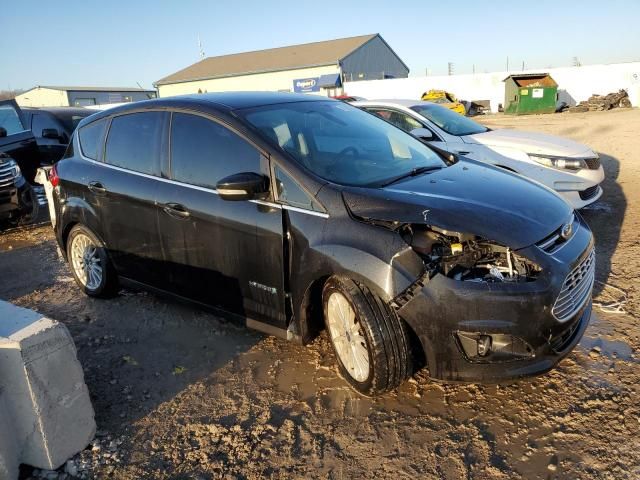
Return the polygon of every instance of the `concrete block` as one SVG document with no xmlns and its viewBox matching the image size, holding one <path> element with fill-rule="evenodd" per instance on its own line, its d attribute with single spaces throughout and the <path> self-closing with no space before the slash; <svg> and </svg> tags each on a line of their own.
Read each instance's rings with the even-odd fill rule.
<svg viewBox="0 0 640 480">
<path fill-rule="evenodd" d="M 0 479 L 2 475 L 3 464 L 10 475 L 15 461 L 44 469 L 56 469 L 70 457 L 86 447 L 95 434 L 94 412 L 73 341 L 67 329 L 63 324 L 41 316 L 35 312 L 0 301 Z"/>
</svg>

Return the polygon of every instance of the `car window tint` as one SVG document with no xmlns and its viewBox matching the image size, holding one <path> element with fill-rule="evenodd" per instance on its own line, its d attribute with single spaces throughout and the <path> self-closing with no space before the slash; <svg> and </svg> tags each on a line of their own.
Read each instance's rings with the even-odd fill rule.
<svg viewBox="0 0 640 480">
<path fill-rule="evenodd" d="M 0 127 L 5 129 L 7 135 L 10 135 L 21 132 L 25 130 L 20 117 L 13 105 L 5 104 L 0 106 Z"/>
<path fill-rule="evenodd" d="M 105 128 L 107 121 L 105 118 L 91 123 L 83 127 L 79 131 L 79 138 L 82 154 L 86 157 L 93 159 L 97 159 L 99 150 L 102 143 Z"/>
<path fill-rule="evenodd" d="M 404 113 L 396 111 L 383 109 L 373 109 L 369 111 L 386 120 L 392 124 L 405 131 L 410 132 L 415 129 L 424 127 L 421 123 L 410 116 Z"/>
<path fill-rule="evenodd" d="M 303 190 L 293 178 L 278 166 L 276 166 L 275 171 L 278 194 L 278 199 L 290 205 L 301 208 L 317 211 L 323 211 L 323 210 L 316 200 Z"/>
<path fill-rule="evenodd" d="M 171 137 L 171 163 L 172 179 L 179 181 L 205 187 L 214 188 L 218 181 L 230 175 L 243 172 L 251 172 L 260 173 L 260 155 L 259 151 L 236 134 L 225 127 L 215 122 L 201 116 L 181 113 L 174 113 L 172 118 Z"/>
<path fill-rule="evenodd" d="M 43 129 L 53 129 L 57 130 L 59 134 L 63 133 L 61 130 L 60 125 L 53 119 L 49 115 L 40 113 L 34 113 L 32 120 L 32 131 L 35 137 L 42 137 L 42 133 Z"/>
<path fill-rule="evenodd" d="M 117 116 L 112 119 L 107 139 L 105 153 L 105 162 L 120 167 L 147 174 L 157 174 L 159 161 L 163 116 L 163 112 L 142 112 Z"/>
</svg>

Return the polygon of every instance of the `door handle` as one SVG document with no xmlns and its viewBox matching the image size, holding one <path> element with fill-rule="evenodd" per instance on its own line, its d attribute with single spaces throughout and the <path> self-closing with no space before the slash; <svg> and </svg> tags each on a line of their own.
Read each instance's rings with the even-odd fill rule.
<svg viewBox="0 0 640 480">
<path fill-rule="evenodd" d="M 94 193 L 99 195 L 103 195 L 106 194 L 107 190 L 106 189 L 101 183 L 96 181 L 93 181 L 88 183 L 88 189 Z"/>
<path fill-rule="evenodd" d="M 172 216 L 179 218 L 188 218 L 190 215 L 190 213 L 186 207 L 180 204 L 176 203 L 168 203 L 163 205 L 164 212 Z"/>
</svg>

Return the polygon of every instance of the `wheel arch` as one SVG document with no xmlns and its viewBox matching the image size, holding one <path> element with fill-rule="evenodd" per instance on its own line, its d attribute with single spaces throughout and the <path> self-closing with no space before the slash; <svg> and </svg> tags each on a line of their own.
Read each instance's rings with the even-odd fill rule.
<svg viewBox="0 0 640 480">
<path fill-rule="evenodd" d="M 105 245 L 103 233 L 95 209 L 87 202 L 83 199 L 74 197 L 68 199 L 62 210 L 60 217 L 60 235 L 61 245 L 63 252 L 66 256 L 67 241 L 72 228 L 76 225 L 80 224 L 91 230 L 94 235 Z"/>
</svg>

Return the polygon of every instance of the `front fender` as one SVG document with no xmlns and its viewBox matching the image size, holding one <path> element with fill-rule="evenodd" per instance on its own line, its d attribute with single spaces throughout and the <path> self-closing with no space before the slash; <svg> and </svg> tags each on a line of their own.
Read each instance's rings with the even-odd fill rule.
<svg viewBox="0 0 640 480">
<path fill-rule="evenodd" d="M 376 292 L 384 301 L 389 301 L 403 291 L 417 279 L 423 272 L 424 264 L 417 254 L 408 246 L 397 252 L 389 258 L 381 258 L 362 250 L 350 246 L 333 244 L 319 246 L 317 253 L 323 256 L 331 263 L 331 270 L 333 274 L 342 274 L 366 284 Z"/>
</svg>

